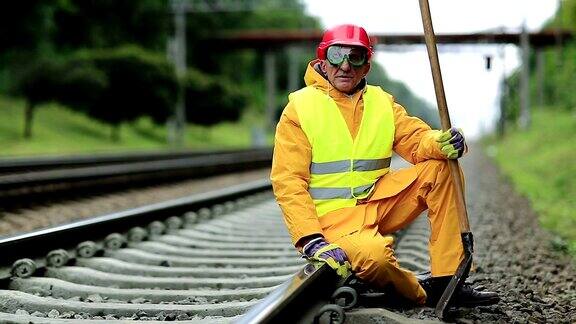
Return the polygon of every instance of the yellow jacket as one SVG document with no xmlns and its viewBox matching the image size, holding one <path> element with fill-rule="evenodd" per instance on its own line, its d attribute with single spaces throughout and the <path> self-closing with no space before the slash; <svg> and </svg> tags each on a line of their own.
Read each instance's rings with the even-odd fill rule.
<svg viewBox="0 0 576 324">
<path fill-rule="evenodd" d="M 295 108 L 289 101 L 282 114 L 276 129 L 274 150 L 271 177 L 274 193 L 283 213 L 285 222 L 291 235 L 293 243 L 298 246 L 298 242 L 301 238 L 314 234 L 322 234 L 322 229 L 312 199 L 307 191 L 310 178 L 311 146 L 300 125 Z M 413 164 L 429 159 L 445 159 L 435 139 L 439 131 L 432 130 L 426 123 L 415 117 L 408 116 L 404 108 L 398 103 L 393 104 L 395 129 L 393 150 L 404 159 Z M 307 86 L 313 86 L 325 92 L 336 102 L 352 136 L 356 136 L 362 119 L 363 107 L 362 95 L 366 87 L 349 96 L 335 89 L 314 67 L 317 61 L 311 61 L 308 66 L 304 78 Z M 417 176 L 414 168 L 408 168 L 386 174 L 380 181 L 386 181 L 386 186 L 379 186 L 371 196 L 370 200 L 386 198 L 397 194 L 413 182 Z M 329 213 L 321 217 L 331 217 Z"/>
</svg>

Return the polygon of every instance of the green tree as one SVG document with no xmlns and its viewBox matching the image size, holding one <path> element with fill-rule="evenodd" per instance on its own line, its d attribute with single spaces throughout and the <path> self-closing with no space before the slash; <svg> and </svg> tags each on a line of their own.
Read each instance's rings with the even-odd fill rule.
<svg viewBox="0 0 576 324">
<path fill-rule="evenodd" d="M 42 103 L 46 103 L 53 100 L 58 87 L 59 76 L 63 66 L 53 61 L 45 60 L 40 60 L 31 64 L 22 74 L 13 90 L 14 92 L 23 96 L 27 99 L 24 114 L 23 136 L 26 138 L 32 138 L 33 121 L 34 113 L 37 106 Z"/>
<path fill-rule="evenodd" d="M 175 103 L 177 84 L 173 69 L 163 56 L 135 46 L 125 46 L 115 49 L 86 51 L 76 56 L 72 61 L 81 64 L 89 64 L 94 66 L 105 74 L 108 80 L 107 86 L 102 93 L 94 100 L 88 99 L 85 104 L 74 106 L 96 119 L 112 125 L 111 138 L 116 141 L 120 138 L 120 128 L 123 123 L 130 122 L 142 116 L 150 116 L 155 123 L 164 123 L 170 115 Z"/>
<path fill-rule="evenodd" d="M 40 103 L 54 101 L 86 114 L 91 117 L 111 125 L 111 138 L 117 142 L 120 138 L 120 128 L 123 123 L 130 122 L 142 116 L 150 116 L 155 123 L 164 123 L 171 114 L 174 104 L 176 89 L 176 79 L 172 68 L 164 57 L 134 46 L 129 46 L 110 50 L 101 50 L 83 51 L 67 59 L 57 61 L 44 59 L 33 64 L 21 79 L 16 90 L 20 94 L 27 98 L 27 104 L 25 120 L 25 136 L 30 138 L 31 134 L 34 108 Z"/>
<path fill-rule="evenodd" d="M 96 1 L 76 0 L 64 0 L 58 2 L 53 15 L 53 19 L 56 30 L 54 34 L 53 41 L 60 50 L 74 50 L 78 48 L 111 48 L 121 46 L 128 43 L 135 43 L 144 48 L 164 51 L 171 21 L 167 8 L 167 0 L 100 0 Z"/>
<path fill-rule="evenodd" d="M 248 98 L 242 88 L 236 86 L 227 78 L 220 76 L 210 76 L 194 69 L 190 69 L 186 77 L 185 96 L 186 94 L 186 113 L 187 121 L 191 123 L 208 126 L 224 121 L 238 121 L 243 111 L 246 107 L 246 102 Z"/>
<path fill-rule="evenodd" d="M 35 61 L 39 53 L 43 53 L 46 57 L 52 50 L 52 43 L 51 38 L 55 29 L 52 19 L 53 8 L 57 0 L 31 0 L 29 1 L 16 1 L 5 4 L 0 12 L 0 90 L 9 91 L 13 86 L 14 82 L 23 77 L 21 74 L 30 73 L 30 62 Z"/>
<path fill-rule="evenodd" d="M 21 78 L 13 90 L 18 94 L 24 96 L 27 100 L 24 112 L 24 129 L 23 134 L 25 138 L 32 138 L 33 119 L 36 108 L 41 104 L 56 101 L 66 106 L 88 108 L 89 104 L 101 96 L 107 85 L 107 78 L 105 74 L 85 62 L 80 62 L 58 61 L 47 59 L 41 59 L 32 63 L 21 76 Z"/>
</svg>

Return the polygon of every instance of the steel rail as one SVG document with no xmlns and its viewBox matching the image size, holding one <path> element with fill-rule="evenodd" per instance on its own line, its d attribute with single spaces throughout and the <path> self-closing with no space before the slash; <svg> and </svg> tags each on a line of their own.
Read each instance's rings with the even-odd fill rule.
<svg viewBox="0 0 576 324">
<path fill-rule="evenodd" d="M 147 178 L 151 177 L 155 178 L 186 174 L 190 176 L 197 176 L 260 168 L 270 165 L 272 150 L 264 150 L 257 152 L 241 152 L 165 160 L 145 162 L 138 162 L 108 165 L 68 169 L 37 171 L 16 174 L 0 175 L 0 190 L 5 190 L 56 183 L 67 183 L 121 176 L 145 175 Z"/>
<path fill-rule="evenodd" d="M 149 161 L 169 160 L 196 157 L 202 156 L 239 153 L 250 153 L 259 154 L 262 152 L 269 152 L 272 148 L 263 147 L 265 148 L 243 149 L 211 150 L 185 151 L 155 151 L 143 152 L 86 154 L 59 156 L 25 157 L 6 157 L 0 158 L 0 174 L 22 171 L 35 171 L 49 169 L 58 169 L 75 167 L 125 163 Z"/>
<path fill-rule="evenodd" d="M 173 200 L 84 220 L 0 239 L 0 267 L 6 266 L 22 256 L 33 257 L 39 257 L 52 250 L 77 244 L 79 237 L 83 240 L 95 240 L 113 232 L 120 232 L 125 231 L 133 227 L 163 219 L 189 211 L 221 203 L 254 193 L 272 189 L 269 180 L 259 180 L 222 189 Z M 6 279 L 10 274 L 0 273 L 0 279 Z"/>
<path fill-rule="evenodd" d="M 276 289 L 252 308 L 241 318 L 234 323 L 241 324 L 270 323 L 313 323 L 316 313 L 321 306 L 329 302 L 332 294 L 337 287 L 339 280 L 335 272 L 325 264 L 320 267 L 316 267 L 311 264 L 307 264 L 291 279 L 287 281 Z"/>
<path fill-rule="evenodd" d="M 321 306 L 328 305 L 333 302 L 335 290 L 341 285 L 341 281 L 332 269 L 325 265 L 319 268 L 309 264 L 304 267 L 290 280 L 278 287 L 271 293 L 251 308 L 235 323 L 240 324 L 281 323 L 318 323 L 318 317 Z M 395 248 L 399 254 L 400 263 L 407 268 L 417 273 L 422 273 L 428 270 L 429 266 L 427 262 L 428 257 L 426 253 L 418 253 L 416 247 L 426 250 L 429 234 L 428 224 L 422 215 L 419 220 L 415 221 L 410 227 L 399 231 L 394 234 L 395 240 Z M 387 323 L 420 323 L 421 321 L 408 318 L 390 311 L 382 311 L 376 314 L 368 314 L 371 323 L 374 319 L 374 315 L 381 316 L 383 321 Z M 357 318 L 362 322 L 368 322 L 363 314 L 347 313 L 346 317 L 352 315 L 350 322 Z M 409 242 L 405 243 L 403 240 L 408 232 L 412 233 Z"/>
</svg>

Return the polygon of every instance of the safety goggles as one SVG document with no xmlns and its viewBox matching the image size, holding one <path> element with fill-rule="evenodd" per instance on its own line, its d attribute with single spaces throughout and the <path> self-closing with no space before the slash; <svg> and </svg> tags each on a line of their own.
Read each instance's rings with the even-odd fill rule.
<svg viewBox="0 0 576 324">
<path fill-rule="evenodd" d="M 328 62 L 335 66 L 340 66 L 346 59 L 350 65 L 357 68 L 363 66 L 367 61 L 367 57 L 366 52 L 364 49 L 353 47 L 345 47 L 334 45 L 329 47 L 326 54 Z"/>
</svg>

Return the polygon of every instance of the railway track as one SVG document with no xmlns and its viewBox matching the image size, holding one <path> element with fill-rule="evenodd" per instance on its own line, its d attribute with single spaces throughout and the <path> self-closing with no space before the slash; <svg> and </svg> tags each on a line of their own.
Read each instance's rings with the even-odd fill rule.
<svg viewBox="0 0 576 324">
<path fill-rule="evenodd" d="M 330 269 L 307 266 L 293 248 L 267 181 L 259 181 L 224 190 L 172 201 L 0 240 L 1 269 L 0 322 L 23 323 L 74 323 L 85 320 L 90 323 L 146 321 L 150 322 L 171 320 L 194 323 L 244 322 L 251 323 L 292 319 L 303 322 L 312 322 L 316 316 L 342 318 L 342 306 L 331 304 L 337 279 Z M 417 272 L 425 269 L 427 233 L 418 224 L 404 234 L 397 248 L 400 261 Z M 366 310 L 348 310 L 344 316 L 355 322 L 366 316 Z M 381 314 L 377 316 L 400 316 L 396 314 Z"/>
<path fill-rule="evenodd" d="M 89 154 L 61 156 L 29 157 L 22 157 L 0 158 L 0 175 L 14 174 L 41 171 L 50 171 L 75 168 L 101 166 L 106 166 L 155 161 L 169 161 L 192 158 L 221 155 L 240 154 L 250 154 L 259 155 L 262 153 L 270 153 L 271 148 L 254 148 L 256 149 L 220 150 L 174 151 L 170 152 L 156 151 L 132 153 L 106 153 L 90 155 Z"/>
<path fill-rule="evenodd" d="M 268 167 L 272 157 L 272 150 L 267 148 L 241 150 L 159 153 L 161 152 L 118 155 L 82 156 L 24 159 L 0 159 L 0 196 L 13 200 L 54 193 L 60 194 L 64 191 L 77 191 L 81 188 L 87 191 L 103 188 L 107 190 L 146 184 L 157 184 L 162 182 L 209 176 Z"/>
<path fill-rule="evenodd" d="M 145 186 L 161 184 L 243 171 L 265 168 L 271 164 L 272 151 L 269 147 L 256 149 L 215 151 L 202 151 L 162 153 L 157 152 L 136 154 L 57 157 L 25 159 L 0 159 L 0 198 L 1 208 L 5 210 L 17 209 L 28 206 L 32 202 L 40 203 L 73 199 Z"/>
</svg>

